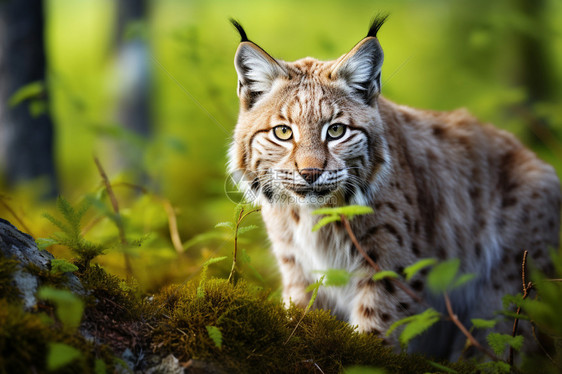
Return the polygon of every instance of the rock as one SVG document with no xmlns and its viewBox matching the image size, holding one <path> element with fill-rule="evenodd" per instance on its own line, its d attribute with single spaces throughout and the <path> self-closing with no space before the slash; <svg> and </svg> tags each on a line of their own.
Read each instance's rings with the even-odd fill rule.
<svg viewBox="0 0 562 374">
<path fill-rule="evenodd" d="M 19 263 L 13 277 L 13 282 L 20 291 L 23 298 L 24 307 L 27 309 L 33 308 L 37 302 L 35 295 L 41 282 L 36 275 L 31 274 L 26 268 L 28 265 L 33 264 L 42 271 L 49 272 L 51 265 L 51 260 L 55 257 L 46 250 L 39 250 L 34 240 L 31 236 L 20 231 L 8 221 L 0 218 L 0 252 L 3 257 L 16 259 Z M 85 293 L 83 286 L 77 277 L 71 273 L 67 273 L 67 286 L 74 292 L 80 295 L 84 295 Z"/>
</svg>

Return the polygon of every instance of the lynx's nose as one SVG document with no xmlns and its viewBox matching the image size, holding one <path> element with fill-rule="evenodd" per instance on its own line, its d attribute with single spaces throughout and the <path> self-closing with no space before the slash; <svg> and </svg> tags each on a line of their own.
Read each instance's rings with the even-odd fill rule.
<svg viewBox="0 0 562 374">
<path fill-rule="evenodd" d="M 323 170 L 322 169 L 314 168 L 305 168 L 300 170 L 299 169 L 299 174 L 303 177 L 308 184 L 312 184 L 320 177 L 323 172 Z"/>
</svg>

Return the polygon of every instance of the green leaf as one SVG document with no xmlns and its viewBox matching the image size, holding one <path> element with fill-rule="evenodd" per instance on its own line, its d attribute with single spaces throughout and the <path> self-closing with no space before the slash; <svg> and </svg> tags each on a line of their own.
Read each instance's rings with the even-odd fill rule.
<svg viewBox="0 0 562 374">
<path fill-rule="evenodd" d="M 29 104 L 29 110 L 31 117 L 36 118 L 47 112 L 48 107 L 46 102 L 43 100 L 31 100 Z"/>
<path fill-rule="evenodd" d="M 357 215 L 361 215 L 370 214 L 374 212 L 372 208 L 367 206 L 355 205 L 348 206 L 331 208 L 324 208 L 318 209 L 312 212 L 313 214 L 318 215 L 327 215 L 331 216 L 336 215 L 338 216 L 343 215 L 350 219 Z"/>
<path fill-rule="evenodd" d="M 45 86 L 44 82 L 40 81 L 36 81 L 25 85 L 21 87 L 10 97 L 9 102 L 9 107 L 14 107 L 26 100 L 30 99 L 35 98 L 41 95 L 45 92 Z"/>
<path fill-rule="evenodd" d="M 373 275 L 372 279 L 375 281 L 381 280 L 385 278 L 399 278 L 399 274 L 396 273 L 396 272 L 389 270 L 384 270 L 378 272 Z"/>
<path fill-rule="evenodd" d="M 405 344 L 414 337 L 422 333 L 440 319 L 440 315 L 434 308 L 430 308 L 421 313 L 406 317 L 393 323 L 386 332 L 386 336 L 390 336 L 397 328 L 403 325 L 407 325 L 405 329 L 403 330 L 399 339 L 403 345 Z M 412 324 L 414 325 L 408 329 L 408 328 Z"/>
<path fill-rule="evenodd" d="M 523 336 L 520 335 L 513 337 L 507 334 L 493 333 L 493 332 L 488 334 L 486 338 L 490 346 L 496 355 L 498 356 L 502 355 L 505 350 L 507 344 L 508 345 L 519 351 L 521 349 L 523 342 Z"/>
<path fill-rule="evenodd" d="M 201 266 L 207 267 L 211 265 L 222 261 L 228 258 L 227 256 L 223 256 L 221 257 L 216 257 L 210 258 Z"/>
<path fill-rule="evenodd" d="M 50 343 L 49 346 L 49 351 L 47 357 L 47 369 L 51 371 L 59 369 L 63 367 L 82 356 L 82 353 L 77 349 L 73 347 L 66 344 L 60 343 Z"/>
<path fill-rule="evenodd" d="M 199 234 L 182 244 L 183 249 L 185 250 L 191 247 L 200 243 L 215 239 L 220 240 L 232 240 L 232 234 L 224 231 L 218 231 L 214 230 L 212 231 L 206 232 Z"/>
<path fill-rule="evenodd" d="M 428 360 L 427 362 L 432 366 L 438 369 L 442 372 L 454 374 L 458 373 L 458 371 L 440 364 L 439 363 Z"/>
<path fill-rule="evenodd" d="M 408 281 L 415 275 L 424 268 L 431 266 L 437 263 L 437 259 L 433 258 L 428 258 L 426 259 L 422 259 L 411 265 L 405 268 L 403 271 L 405 275 L 406 280 Z"/>
<path fill-rule="evenodd" d="M 312 307 L 317 297 L 319 289 L 323 284 L 325 278 L 324 274 L 318 281 L 314 283 L 307 287 L 306 291 L 308 292 L 312 291 L 313 293 L 309 302 L 309 303 L 305 309 L 305 313 Z"/>
<path fill-rule="evenodd" d="M 501 361 L 493 361 L 489 362 L 486 362 L 478 364 L 477 367 L 484 373 L 495 373 L 499 374 L 503 373 L 507 374 L 511 373 L 511 368 L 509 364 L 505 362 Z"/>
<path fill-rule="evenodd" d="M 476 278 L 476 274 L 472 273 L 465 273 L 467 274 L 463 274 L 455 280 L 453 284 L 450 288 L 451 290 L 460 287 Z"/>
<path fill-rule="evenodd" d="M 386 374 L 385 370 L 382 369 L 363 366 L 354 366 L 347 368 L 342 372 L 345 374 Z"/>
<path fill-rule="evenodd" d="M 495 320 L 488 320 L 476 318 L 472 319 L 471 320 L 472 324 L 474 328 L 477 328 L 486 329 L 492 328 L 496 325 L 497 321 Z"/>
<path fill-rule="evenodd" d="M 231 222 L 220 222 L 215 225 L 215 228 L 229 228 L 230 230 L 234 230 L 234 224 Z"/>
<path fill-rule="evenodd" d="M 107 370 L 107 368 L 105 362 L 101 359 L 96 359 L 94 363 L 94 373 L 97 374 L 106 374 Z"/>
<path fill-rule="evenodd" d="M 322 227 L 328 224 L 336 221 L 340 221 L 340 216 L 326 216 L 328 217 L 323 217 L 312 229 L 313 233 L 314 232 L 318 230 Z"/>
<path fill-rule="evenodd" d="M 247 232 L 255 229 L 259 227 L 255 225 L 249 225 L 247 226 L 239 227 L 238 230 L 238 235 L 241 235 Z"/>
<path fill-rule="evenodd" d="M 50 272 L 55 274 L 60 273 L 64 273 L 77 271 L 78 267 L 64 259 L 51 259 L 51 268 Z"/>
<path fill-rule="evenodd" d="M 324 282 L 324 286 L 334 286 L 339 287 L 348 284 L 351 277 L 351 273 L 343 269 L 329 269 L 320 273 L 324 274 L 325 278 Z"/>
<path fill-rule="evenodd" d="M 222 334 L 219 328 L 215 326 L 205 326 L 207 330 L 209 336 L 214 343 L 217 348 L 221 349 L 222 345 Z"/>
<path fill-rule="evenodd" d="M 438 264 L 431 270 L 427 277 L 427 283 L 429 288 L 433 293 L 438 294 L 445 292 L 449 288 L 456 276 L 460 265 L 460 259 L 453 259 Z"/>
<path fill-rule="evenodd" d="M 45 286 L 38 291 L 37 296 L 41 299 L 52 302 L 56 307 L 56 314 L 60 321 L 67 327 L 76 329 L 80 324 L 84 308 L 84 304 L 81 299 L 70 291 L 57 289 L 51 287 Z"/>
<path fill-rule="evenodd" d="M 37 246 L 39 250 L 44 250 L 53 245 L 57 244 L 59 243 L 55 240 L 51 238 L 37 238 L 36 241 Z"/>
<path fill-rule="evenodd" d="M 437 322 L 438 322 L 440 318 L 440 314 L 435 310 L 431 308 L 420 314 L 415 315 L 413 320 L 409 322 L 401 333 L 399 338 L 400 342 L 403 346 L 407 346 L 410 340 L 423 333 L 424 332 Z"/>
</svg>

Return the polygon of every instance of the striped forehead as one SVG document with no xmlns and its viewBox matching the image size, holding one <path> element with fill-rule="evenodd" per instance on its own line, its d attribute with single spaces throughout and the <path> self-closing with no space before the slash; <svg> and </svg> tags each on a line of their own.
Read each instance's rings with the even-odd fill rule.
<svg viewBox="0 0 562 374">
<path fill-rule="evenodd" d="M 330 95 L 330 91 L 315 79 L 303 79 L 291 90 L 290 99 L 285 102 L 280 109 L 280 114 L 291 123 L 301 125 L 322 125 L 333 120 L 341 111 L 336 99 Z"/>
</svg>

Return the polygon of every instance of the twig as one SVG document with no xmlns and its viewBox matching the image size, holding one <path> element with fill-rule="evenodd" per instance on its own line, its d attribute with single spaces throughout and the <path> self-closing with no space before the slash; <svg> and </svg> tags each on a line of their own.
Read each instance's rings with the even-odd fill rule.
<svg viewBox="0 0 562 374">
<path fill-rule="evenodd" d="M 362 255 L 365 259 L 371 266 L 377 272 L 381 271 L 380 266 L 371 258 L 368 255 L 359 243 L 355 235 L 352 230 L 348 219 L 343 215 L 341 215 L 340 218 L 343 223 L 347 233 L 355 247 Z M 412 299 L 421 304 L 425 304 L 422 298 L 417 295 L 407 286 L 396 278 L 390 278 L 390 280 L 412 298 Z"/>
<path fill-rule="evenodd" d="M 177 218 L 174 207 L 168 199 L 162 197 L 150 192 L 149 190 L 142 186 L 126 182 L 122 182 L 114 185 L 114 187 L 126 187 L 138 190 L 144 194 L 151 196 L 162 204 L 165 210 L 168 217 L 168 223 L 171 241 L 177 253 L 181 253 L 184 251 L 181 239 L 178 228 L 177 222 Z"/>
<path fill-rule="evenodd" d="M 118 230 L 121 243 L 124 247 L 128 244 L 125 234 L 124 226 L 123 225 L 121 219 L 118 202 L 114 193 L 109 179 L 98 158 L 94 155 L 94 160 L 104 184 L 112 205 L 114 212 L 116 216 L 116 223 Z M 127 275 L 132 275 L 132 269 L 130 261 L 128 254 L 124 251 L 124 256 Z"/>
<path fill-rule="evenodd" d="M 523 301 L 527 297 L 530 290 L 533 286 L 532 282 L 527 283 L 526 278 L 526 261 L 528 252 L 526 249 L 523 254 L 522 265 L 521 264 L 522 270 L 522 277 Z M 512 332 L 512 337 L 515 337 L 517 333 L 519 319 L 516 317 L 514 321 Z M 513 363 L 514 350 L 511 345 L 509 348 L 509 353 L 508 364 L 511 366 Z M 516 315 L 519 315 L 521 310 L 521 306 L 518 306 L 516 313 Z"/>
<path fill-rule="evenodd" d="M 454 314 L 448 294 L 445 291 L 444 295 L 446 306 L 448 313 L 450 319 L 461 331 L 467 338 L 473 346 L 479 350 L 484 353 L 495 361 L 501 361 L 497 356 L 482 346 L 466 328 L 458 318 L 456 314 Z"/>
<path fill-rule="evenodd" d="M 235 225 L 234 234 L 234 239 L 233 260 L 231 270 L 228 278 L 228 282 L 232 283 L 234 280 L 234 275 L 236 267 L 237 262 L 238 244 L 238 232 L 241 222 L 249 215 L 260 210 L 259 208 L 251 210 L 244 214 L 244 208 L 242 208 L 239 214 Z"/>
<path fill-rule="evenodd" d="M 532 322 L 531 324 L 532 328 L 532 334 L 535 341 L 539 347 L 542 351 L 553 364 L 554 365 L 560 370 L 562 370 L 562 368 L 556 361 L 547 351 L 542 344 L 536 335 L 535 326 Z"/>
</svg>

